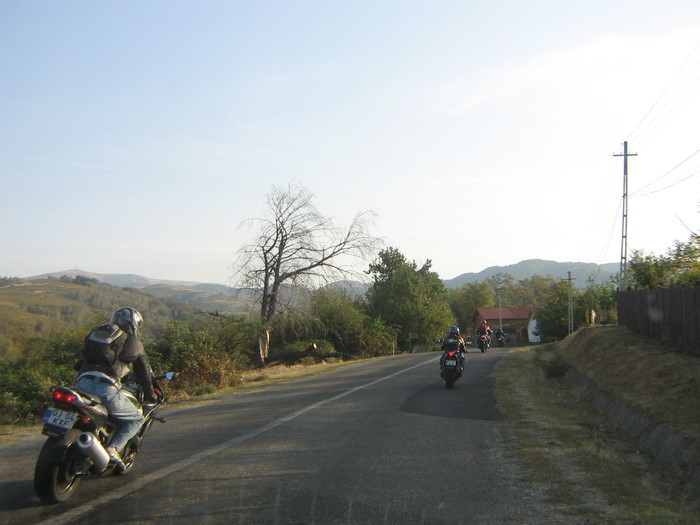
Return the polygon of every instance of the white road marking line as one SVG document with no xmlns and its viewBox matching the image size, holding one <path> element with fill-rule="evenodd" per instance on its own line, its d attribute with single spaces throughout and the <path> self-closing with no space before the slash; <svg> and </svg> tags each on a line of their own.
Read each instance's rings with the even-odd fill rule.
<svg viewBox="0 0 700 525">
<path fill-rule="evenodd" d="M 114 490 L 107 494 L 64 513 L 41 522 L 40 525 L 59 525 L 69 523 L 91 512 L 99 506 L 121 498 L 155 482 L 171 474 L 187 467 L 201 460 L 258 436 L 315 409 L 343 398 L 356 392 L 435 361 L 434 357 L 428 361 L 418 364 L 349 390 L 327 399 L 312 404 L 291 413 L 264 426 L 193 455 L 187 458 L 163 468 L 153 473 L 131 480 L 129 484 Z"/>
</svg>

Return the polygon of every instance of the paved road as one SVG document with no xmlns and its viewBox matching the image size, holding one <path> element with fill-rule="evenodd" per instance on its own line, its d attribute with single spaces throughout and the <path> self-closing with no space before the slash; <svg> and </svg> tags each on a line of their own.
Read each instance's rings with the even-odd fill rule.
<svg viewBox="0 0 700 525">
<path fill-rule="evenodd" d="M 171 523 L 176 524 L 223 523 L 317 524 L 506 523 L 567 523 L 543 502 L 540 489 L 522 480 L 517 461 L 510 457 L 498 427 L 501 416 L 494 403 L 492 370 L 508 350 L 496 349 L 485 354 L 470 353 L 466 373 L 450 390 L 438 376 L 438 353 L 404 355 L 350 364 L 326 374 L 257 392 L 228 396 L 202 406 L 163 410 L 170 420 L 164 425 L 155 425 L 131 474 L 84 479 L 73 498 L 61 505 L 42 506 L 34 494 L 32 484 L 33 466 L 43 440 L 40 435 L 0 448 L 0 522 L 4 524 L 62 523 L 109 524 Z"/>
</svg>

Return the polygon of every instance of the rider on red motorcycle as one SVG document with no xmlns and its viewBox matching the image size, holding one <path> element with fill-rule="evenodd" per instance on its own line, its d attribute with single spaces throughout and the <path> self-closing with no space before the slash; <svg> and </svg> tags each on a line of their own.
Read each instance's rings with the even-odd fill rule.
<svg viewBox="0 0 700 525">
<path fill-rule="evenodd" d="M 482 335 L 486 336 L 487 340 L 487 346 L 490 346 L 491 338 L 492 331 L 485 320 L 482 320 L 481 324 L 480 325 L 477 329 L 477 336 L 481 336 Z"/>
</svg>

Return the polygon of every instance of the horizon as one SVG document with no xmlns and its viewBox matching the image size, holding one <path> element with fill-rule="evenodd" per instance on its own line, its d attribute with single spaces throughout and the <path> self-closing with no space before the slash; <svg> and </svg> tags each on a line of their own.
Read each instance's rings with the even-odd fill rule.
<svg viewBox="0 0 700 525">
<path fill-rule="evenodd" d="M 46 276 L 63 275 L 91 275 L 111 277 L 127 277 L 132 276 L 162 283 L 185 284 L 189 284 L 193 285 L 204 284 L 220 285 L 235 288 L 232 284 L 201 281 L 169 279 L 164 279 L 154 276 L 130 273 L 104 272 L 95 272 L 78 268 L 71 268 L 69 269 L 46 272 L 29 276 L 0 276 L 25 280 L 38 279 Z M 439 276 L 442 281 L 454 281 L 466 275 L 477 275 L 488 271 L 495 268 L 507 268 L 534 261 L 562 265 L 570 264 L 575 265 L 595 265 L 601 267 L 616 265 L 619 264 L 614 262 L 600 264 L 581 261 L 559 261 L 539 259 L 526 259 L 507 265 L 493 265 L 476 272 L 463 272 L 451 278 L 446 278 Z M 360 281 L 347 281 L 350 282 L 362 282 Z"/>
</svg>

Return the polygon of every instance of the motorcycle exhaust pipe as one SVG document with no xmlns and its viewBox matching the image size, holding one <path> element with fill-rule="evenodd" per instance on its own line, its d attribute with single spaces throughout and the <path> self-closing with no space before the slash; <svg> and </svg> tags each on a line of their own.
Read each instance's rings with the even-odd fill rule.
<svg viewBox="0 0 700 525">
<path fill-rule="evenodd" d="M 100 472 L 104 470 L 110 461 L 110 457 L 108 453 L 97 438 L 91 432 L 85 432 L 80 435 L 77 441 L 78 446 L 92 462 L 95 468 Z"/>
</svg>

